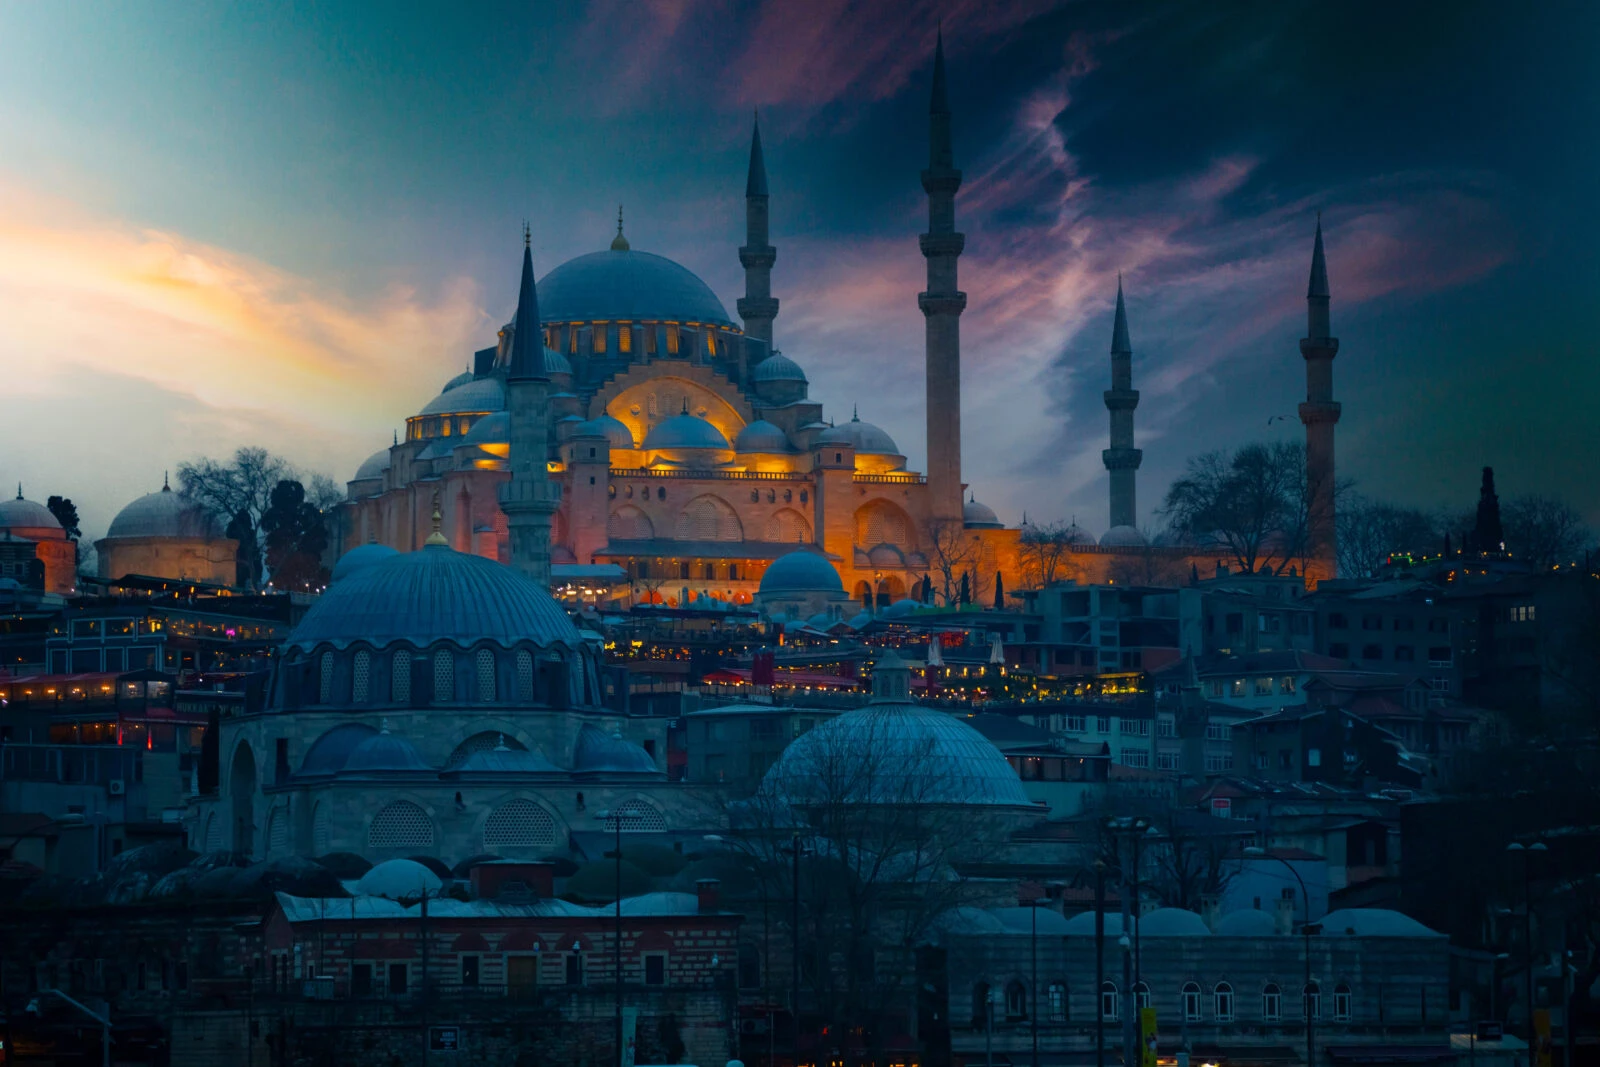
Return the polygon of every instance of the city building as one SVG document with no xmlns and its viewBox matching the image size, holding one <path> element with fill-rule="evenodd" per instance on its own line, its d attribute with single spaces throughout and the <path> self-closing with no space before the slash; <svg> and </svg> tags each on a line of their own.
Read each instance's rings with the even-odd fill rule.
<svg viewBox="0 0 1600 1067">
<path fill-rule="evenodd" d="M 9 568 L 5 576 L 23 585 L 62 595 L 73 592 L 76 585 L 77 547 L 48 508 L 24 497 L 19 483 L 16 497 L 11 500 L 0 500 L 0 536 L 12 545 L 4 554 Z M 31 543 L 36 566 L 26 560 L 26 550 L 15 547 L 22 542 Z"/>
<path fill-rule="evenodd" d="M 161 489 L 138 498 L 126 505 L 113 519 L 105 537 L 95 542 L 98 577 L 114 581 L 136 575 L 230 587 L 237 582 L 237 541 L 223 536 L 215 519 L 204 508 L 175 492 L 165 480 Z"/>
</svg>

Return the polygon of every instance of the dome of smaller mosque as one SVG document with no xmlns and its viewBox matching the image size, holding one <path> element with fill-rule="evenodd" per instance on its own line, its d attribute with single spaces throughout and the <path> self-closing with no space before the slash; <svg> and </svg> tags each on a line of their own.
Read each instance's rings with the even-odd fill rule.
<svg viewBox="0 0 1600 1067">
<path fill-rule="evenodd" d="M 782 453 L 790 451 L 787 434 L 779 427 L 765 420 L 757 419 L 744 427 L 735 438 L 734 447 L 737 453 Z"/>
<path fill-rule="evenodd" d="M 764 596 L 803 592 L 843 592 L 842 580 L 832 563 L 819 553 L 806 549 L 798 549 L 781 556 L 767 567 L 760 580 L 759 593 Z"/>
<path fill-rule="evenodd" d="M 711 423 L 697 416 L 685 412 L 658 423 L 646 436 L 643 446 L 644 450 L 679 449 L 712 449 L 726 451 L 732 448 L 725 436 Z"/>
<path fill-rule="evenodd" d="M 605 437 L 612 449 L 632 449 L 636 447 L 632 434 L 626 425 L 611 415 L 604 413 L 581 424 L 574 429 L 574 436 L 592 436 Z"/>
<path fill-rule="evenodd" d="M 752 373 L 752 377 L 755 382 L 790 382 L 809 383 L 802 368 L 793 360 L 778 352 L 774 353 L 758 364 Z"/>
<path fill-rule="evenodd" d="M 490 376 L 481 378 L 475 378 L 470 382 L 449 389 L 425 405 L 418 415 L 431 415 L 492 412 L 505 410 L 505 392 L 503 383 L 498 377 Z"/>
</svg>

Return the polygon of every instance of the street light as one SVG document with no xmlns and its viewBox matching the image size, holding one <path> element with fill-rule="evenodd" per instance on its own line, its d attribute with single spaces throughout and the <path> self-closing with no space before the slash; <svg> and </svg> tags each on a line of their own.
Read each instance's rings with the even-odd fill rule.
<svg viewBox="0 0 1600 1067">
<path fill-rule="evenodd" d="M 1032 1067 L 1039 1067 L 1038 1002 L 1037 914 L 1039 903 L 1039 898 L 1034 898 L 1029 901 L 1030 911 L 1030 953 L 1031 957 L 1030 1006 L 1029 1015 L 1032 1049 Z"/>
<path fill-rule="evenodd" d="M 1246 856 L 1274 859 L 1283 864 L 1299 883 L 1305 910 L 1305 920 L 1303 924 L 1305 978 L 1302 993 L 1302 1009 L 1306 1026 L 1306 1049 L 1307 1067 L 1315 1067 L 1314 1021 L 1311 999 L 1312 972 L 1310 937 L 1322 931 L 1322 925 L 1312 923 L 1310 917 L 1311 901 L 1303 878 L 1297 869 L 1284 857 L 1272 854 L 1257 845 L 1243 849 Z"/>
<path fill-rule="evenodd" d="M 1535 1041 L 1534 1024 L 1534 987 L 1531 906 L 1531 868 L 1535 853 L 1545 853 L 1549 848 L 1541 841 L 1537 840 L 1526 846 L 1516 840 L 1507 845 L 1506 851 L 1522 856 L 1524 899 L 1524 937 L 1526 997 L 1526 1039 L 1531 1063 L 1534 1056 Z"/>
<path fill-rule="evenodd" d="M 614 1021 L 617 1067 L 624 1067 L 625 1059 L 623 1014 L 622 939 L 622 884 L 621 813 L 607 809 L 595 813 L 595 818 L 603 823 L 610 822 L 615 834 L 615 849 L 604 854 L 602 858 L 613 858 L 615 862 L 614 903 L 614 949 L 613 953 L 614 971 L 615 1016 Z"/>
<path fill-rule="evenodd" d="M 800 857 L 803 852 L 811 852 L 810 846 L 802 844 L 799 832 L 794 830 L 789 846 L 778 846 L 778 852 L 792 856 L 792 902 L 791 933 L 792 937 L 790 998 L 791 1002 L 791 1042 L 792 1064 L 798 1066 L 799 1018 L 800 939 L 799 933 L 800 903 L 799 875 Z"/>
</svg>

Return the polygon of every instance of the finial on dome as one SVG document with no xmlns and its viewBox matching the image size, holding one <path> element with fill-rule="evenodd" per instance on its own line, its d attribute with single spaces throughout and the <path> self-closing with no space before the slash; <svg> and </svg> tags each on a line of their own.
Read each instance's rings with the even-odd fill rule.
<svg viewBox="0 0 1600 1067">
<path fill-rule="evenodd" d="M 392 447 L 398 445 L 398 434 L 397 429 L 392 430 Z"/>
<path fill-rule="evenodd" d="M 425 542 L 425 546 L 434 547 L 448 547 L 448 541 L 441 532 L 442 516 L 438 491 L 434 490 L 432 504 L 432 531 Z"/>
<path fill-rule="evenodd" d="M 169 472 L 164 470 L 163 477 L 163 492 L 170 492 Z"/>
<path fill-rule="evenodd" d="M 386 717 L 381 720 L 381 725 L 380 734 L 390 734 L 390 720 Z"/>
<path fill-rule="evenodd" d="M 859 422 L 858 404 L 853 402 L 852 409 L 853 409 L 852 418 L 852 422 Z"/>
<path fill-rule="evenodd" d="M 687 395 L 682 401 L 682 409 L 681 414 L 686 415 L 690 414 Z"/>
<path fill-rule="evenodd" d="M 498 734 L 498 739 L 494 751 L 499 752 L 503 752 L 510 751 L 509 747 L 506 745 L 504 733 Z"/>
<path fill-rule="evenodd" d="M 19 480 L 17 491 L 16 499 L 20 500 L 24 499 L 22 487 L 22 484 Z"/>
<path fill-rule="evenodd" d="M 623 233 L 623 207 L 619 202 L 617 221 L 617 233 L 610 246 L 612 251 L 626 251 L 630 249 L 630 245 Z"/>
<path fill-rule="evenodd" d="M 525 218 L 523 225 L 523 232 L 525 248 L 531 248 L 531 227 L 529 222 Z"/>
</svg>

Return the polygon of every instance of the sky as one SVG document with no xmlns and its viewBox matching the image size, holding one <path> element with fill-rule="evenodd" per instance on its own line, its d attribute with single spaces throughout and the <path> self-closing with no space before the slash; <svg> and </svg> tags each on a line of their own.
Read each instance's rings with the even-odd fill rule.
<svg viewBox="0 0 1600 1067">
<path fill-rule="evenodd" d="M 964 479 L 1007 522 L 1071 519 L 1104 530 L 1110 322 L 1120 272 L 1133 340 L 1141 524 L 1159 529 L 1161 495 L 1191 455 L 1259 440 L 1299 439 L 1305 290 L 1316 214 L 1322 213 L 1333 299 L 1339 471 L 1369 496 L 1424 507 L 1471 505 L 1481 465 L 1494 465 L 1501 495 L 1559 494 L 1599 526 L 1599 312 L 1600 4 L 1051 1 L 1047 0 L 597 0 L 559 5 L 98 3 L 0 4 L 0 482 L 75 500 L 88 538 L 182 461 L 259 444 L 341 483 L 484 345 L 514 309 L 522 220 L 530 220 L 538 273 L 609 243 L 621 202 L 632 247 L 673 257 L 707 280 L 730 311 L 742 291 L 743 189 L 752 114 L 759 108 L 770 181 L 777 347 L 808 370 L 812 398 L 885 427 L 919 470 L 924 447 L 922 289 L 928 82 L 936 28 L 943 27 L 961 188 Z"/>
</svg>

